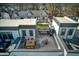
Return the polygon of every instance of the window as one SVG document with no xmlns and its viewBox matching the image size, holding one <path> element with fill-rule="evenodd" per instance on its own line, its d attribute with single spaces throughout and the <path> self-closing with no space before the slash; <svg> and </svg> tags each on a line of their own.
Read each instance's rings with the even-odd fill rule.
<svg viewBox="0 0 79 59">
<path fill-rule="evenodd" d="M 3 35 L 3 39 L 8 39 L 7 34 L 4 33 Z"/>
<path fill-rule="evenodd" d="M 0 16 L 1 18 L 1 14 L 0 12 Z"/>
<path fill-rule="evenodd" d="M 26 36 L 26 30 L 22 30 L 22 35 L 23 37 Z"/>
<path fill-rule="evenodd" d="M 34 18 L 36 18 L 35 16 Z"/>
<path fill-rule="evenodd" d="M 74 30 L 75 29 L 69 29 L 68 34 L 68 35 L 72 35 Z"/>
<path fill-rule="evenodd" d="M 13 39 L 13 37 L 11 33 L 8 34 L 8 39 Z"/>
<path fill-rule="evenodd" d="M 33 30 L 29 30 L 29 32 L 30 36 L 33 36 Z"/>
<path fill-rule="evenodd" d="M 0 39 L 2 39 L 2 36 L 0 32 Z"/>
<path fill-rule="evenodd" d="M 10 32 L 0 32 L 0 39 L 13 39 L 12 33 Z"/>
<path fill-rule="evenodd" d="M 66 29 L 62 29 L 61 31 L 61 35 L 65 35 Z"/>
</svg>

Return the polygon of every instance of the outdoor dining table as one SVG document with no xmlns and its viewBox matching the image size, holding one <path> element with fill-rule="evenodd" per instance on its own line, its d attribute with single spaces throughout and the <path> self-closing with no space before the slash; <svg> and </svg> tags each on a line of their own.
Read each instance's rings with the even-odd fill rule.
<svg viewBox="0 0 79 59">
<path fill-rule="evenodd" d="M 35 40 L 26 40 L 26 48 L 35 48 Z"/>
</svg>

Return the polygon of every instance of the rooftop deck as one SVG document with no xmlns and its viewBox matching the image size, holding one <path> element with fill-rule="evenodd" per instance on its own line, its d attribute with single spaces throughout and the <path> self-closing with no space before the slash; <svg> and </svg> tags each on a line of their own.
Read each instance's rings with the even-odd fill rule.
<svg viewBox="0 0 79 59">
<path fill-rule="evenodd" d="M 41 46 L 39 47 L 37 46 L 37 48 L 34 48 L 34 49 L 27 49 L 26 46 L 23 45 L 23 41 L 21 40 L 21 42 L 19 43 L 19 45 L 17 49 L 18 49 L 22 51 L 22 50 L 25 50 L 25 51 L 58 51 L 62 49 L 58 49 L 57 42 L 55 41 L 55 38 L 51 36 L 48 35 L 38 35 L 37 38 L 35 39 L 37 42 L 40 41 L 41 42 L 41 41 L 44 41 L 46 39 L 48 40 L 48 44 L 46 45 L 43 44 L 43 42 L 41 43 Z M 21 49 L 22 49 L 22 50 Z"/>
</svg>

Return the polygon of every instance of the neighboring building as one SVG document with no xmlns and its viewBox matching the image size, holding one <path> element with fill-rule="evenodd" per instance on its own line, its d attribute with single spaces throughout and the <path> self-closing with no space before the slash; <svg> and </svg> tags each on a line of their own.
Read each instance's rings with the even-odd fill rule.
<svg viewBox="0 0 79 59">
<path fill-rule="evenodd" d="M 46 11 L 42 10 L 29 10 L 25 11 L 20 11 L 19 14 L 22 18 L 30 18 L 28 19 L 33 18 L 34 18 L 38 20 L 38 22 L 48 22 L 48 15 Z"/>
<path fill-rule="evenodd" d="M 1 15 L 2 19 L 10 19 L 10 15 L 9 14 L 5 12 L 1 12 Z"/>
<path fill-rule="evenodd" d="M 8 20 L 10 19 L 6 20 L 2 19 L 4 20 L 0 20 L 0 39 L 3 39 L 1 38 L 5 39 L 12 38 L 12 39 L 16 39 L 18 37 L 33 38 L 35 39 L 35 29 L 36 31 L 35 27 L 36 23 L 36 19 L 27 19 L 19 20 L 21 19 L 15 20 Z"/>
<path fill-rule="evenodd" d="M 78 36 L 79 34 L 75 34 L 78 32 L 77 29 L 79 23 L 70 18 L 65 16 L 66 17 L 54 17 L 52 24 L 52 26 L 54 26 L 56 33 L 59 39 L 58 40 L 60 39 L 60 41 L 61 39 L 60 44 L 64 46 L 66 50 L 66 54 L 68 57 L 68 55 L 72 56 L 70 55 L 75 56 L 79 56 L 79 40 Z M 64 51 L 64 53 L 65 53 L 65 52 Z"/>
<path fill-rule="evenodd" d="M 78 26 L 78 23 L 76 21 L 69 19 L 71 18 L 65 17 L 54 17 L 52 24 L 53 25 L 55 29 L 57 34 L 59 35 L 64 39 L 72 39 L 73 38 L 75 33 Z"/>
<path fill-rule="evenodd" d="M 15 10 L 12 8 L 8 8 L 11 9 L 10 13 L 9 14 L 5 12 L 1 12 L 1 14 L 0 18 L 3 19 L 37 19 L 37 22 L 40 23 L 48 23 L 49 22 L 48 15 L 48 11 L 46 10 L 32 10 L 20 11 Z"/>
<path fill-rule="evenodd" d="M 18 13 L 19 12 L 15 12 L 15 10 L 12 14 L 12 19 L 20 19 L 21 18 Z"/>
</svg>

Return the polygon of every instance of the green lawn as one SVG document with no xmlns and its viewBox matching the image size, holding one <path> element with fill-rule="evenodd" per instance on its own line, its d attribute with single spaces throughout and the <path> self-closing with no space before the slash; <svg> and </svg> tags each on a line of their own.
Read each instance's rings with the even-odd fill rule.
<svg viewBox="0 0 79 59">
<path fill-rule="evenodd" d="M 49 27 L 48 24 L 39 24 L 35 27 L 40 28 L 48 28 Z"/>
</svg>

